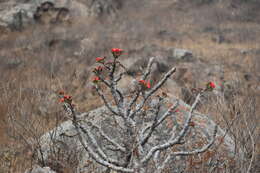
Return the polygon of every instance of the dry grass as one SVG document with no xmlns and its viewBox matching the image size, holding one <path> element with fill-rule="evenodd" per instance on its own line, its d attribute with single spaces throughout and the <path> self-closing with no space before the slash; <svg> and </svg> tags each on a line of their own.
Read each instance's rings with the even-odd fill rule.
<svg viewBox="0 0 260 173">
<path fill-rule="evenodd" d="M 217 76 L 206 79 L 193 78 L 198 87 L 207 80 L 214 80 L 218 83 L 239 81 L 239 85 L 233 83 L 231 90 L 238 90 L 239 94 L 234 96 L 233 102 L 228 102 L 221 97 L 200 109 L 204 113 L 208 113 L 226 129 L 228 122 L 238 115 L 238 111 L 240 116 L 235 122 L 236 126 L 231 127 L 231 132 L 238 141 L 238 146 L 243 148 L 248 155 L 245 164 L 240 166 L 248 167 L 252 152 L 251 141 L 248 137 L 248 131 L 242 131 L 245 127 L 245 122 L 242 115 L 246 115 L 250 130 L 253 134 L 256 145 L 255 153 L 259 154 L 259 129 L 255 128 L 259 122 L 259 81 L 260 65 L 259 54 L 260 46 L 259 33 L 260 25 L 257 20 L 259 13 L 248 13 L 249 21 L 242 17 L 254 8 L 250 5 L 243 4 L 240 8 L 233 9 L 232 4 L 236 1 L 227 1 L 223 4 L 217 3 L 202 5 L 186 3 L 182 4 L 177 2 L 161 3 L 150 3 L 144 6 L 137 5 L 137 1 L 127 2 L 127 8 L 123 8 L 121 14 L 116 19 L 110 18 L 104 18 L 98 22 L 92 19 L 78 19 L 73 23 L 65 27 L 62 25 L 58 26 L 50 25 L 46 26 L 36 25 L 21 32 L 12 32 L 0 29 L 0 56 L 0 90 L 1 94 L 0 103 L 0 144 L 10 151 L 11 160 L 7 158 L 7 162 L 13 164 L 11 172 L 22 172 L 26 165 L 31 165 L 31 149 L 26 149 L 22 138 L 10 138 L 13 134 L 7 133 L 6 118 L 11 115 L 28 127 L 28 123 L 37 129 L 36 133 L 38 137 L 43 133 L 58 124 L 52 118 L 59 116 L 60 109 L 55 94 L 58 90 L 62 89 L 73 95 L 77 108 L 81 111 L 86 111 L 97 107 L 102 104 L 96 95 L 92 94 L 91 88 L 87 85 L 90 77 L 91 68 L 94 63 L 94 57 L 108 54 L 110 47 L 122 47 L 130 52 L 141 48 L 147 45 L 157 45 L 163 49 L 177 47 L 191 50 L 197 58 L 206 63 L 223 65 L 224 71 L 224 80 Z M 139 56 L 154 55 L 152 48 Z M 39 107 L 50 109 L 45 113 L 39 113 Z M 245 74 L 250 74 L 250 80 L 245 80 Z M 221 110 L 222 113 L 215 114 L 213 110 Z M 134 56 L 130 53 L 122 58 Z M 234 12 L 234 16 L 230 15 L 229 10 Z M 30 138 L 29 134 L 24 132 L 25 136 Z M 253 164 L 258 162 L 255 157 Z M 20 151 L 17 156 L 15 151 Z M 161 32 L 167 35 L 157 34 Z M 59 122 L 65 119 L 60 118 Z M 219 38 L 223 37 L 222 42 Z M 83 50 L 80 45 L 84 46 Z M 24 147 L 22 151 L 20 147 Z"/>
</svg>

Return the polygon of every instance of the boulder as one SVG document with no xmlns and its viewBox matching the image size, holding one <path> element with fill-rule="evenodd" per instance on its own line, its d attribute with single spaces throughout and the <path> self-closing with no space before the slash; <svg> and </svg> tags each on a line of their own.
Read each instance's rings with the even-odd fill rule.
<svg viewBox="0 0 260 173">
<path fill-rule="evenodd" d="M 52 170 L 48 167 L 41 167 L 37 165 L 36 165 L 31 169 L 29 169 L 24 172 L 27 173 L 56 173 L 56 172 Z"/>
<path fill-rule="evenodd" d="M 15 5 L 11 6 L 10 4 L 1 3 L 0 12 L 0 26 L 4 27 L 8 27 L 14 30 L 20 30 L 26 25 L 30 24 L 32 21 L 35 9 L 35 5 L 31 4 L 23 4 Z"/>
<path fill-rule="evenodd" d="M 171 54 L 170 59 L 179 60 L 184 60 L 188 61 L 193 59 L 193 53 L 191 51 L 184 49 L 175 48 L 171 50 Z"/>
<path fill-rule="evenodd" d="M 47 164 L 52 155 L 55 150 L 66 153 L 74 153 L 73 158 L 78 158 L 77 172 L 88 170 L 94 167 L 95 168 L 94 172 L 101 172 L 107 169 L 99 165 L 91 159 L 78 140 L 77 133 L 75 128 L 70 120 L 64 122 L 54 129 L 43 135 L 40 140 L 42 153 L 41 158 L 43 158 Z M 82 123 L 83 127 L 90 128 L 89 122 L 98 126 L 109 136 L 118 141 L 122 139 L 121 129 L 115 125 L 115 119 L 121 128 L 122 122 L 120 118 L 113 118 L 105 106 L 104 106 L 89 112 L 78 114 L 78 117 Z M 211 119 L 209 115 L 204 115 L 198 112 L 194 112 L 192 123 L 188 137 L 185 138 L 185 147 L 192 148 L 195 146 L 200 146 L 208 141 L 212 135 L 216 123 Z M 180 130 L 180 128 L 188 115 L 190 108 L 190 106 L 179 99 L 169 96 L 166 105 L 170 103 L 174 103 L 178 100 L 179 102 L 179 113 L 166 119 L 162 127 L 158 127 L 158 130 L 147 145 L 146 151 L 154 144 L 165 140 L 169 135 L 173 126 L 177 125 L 176 131 Z M 220 164 L 232 159 L 235 154 L 235 141 L 223 130 L 219 126 L 215 142 L 213 146 L 208 152 Z M 170 161 L 169 165 L 176 165 L 169 169 L 173 170 L 177 167 L 183 167 L 185 161 L 182 157 L 175 160 Z M 104 148 L 109 146 L 109 143 L 103 140 L 96 130 L 92 129 L 99 143 Z M 120 160 L 122 156 L 114 151 L 107 151 L 107 154 L 115 158 Z M 146 123 L 150 124 L 150 118 L 148 114 L 145 118 Z M 168 109 L 165 105 L 162 109 L 161 114 L 162 114 Z M 173 149 L 183 149 L 182 146 L 177 146 Z M 213 160 L 209 162 L 215 162 Z"/>
<path fill-rule="evenodd" d="M 103 14 L 110 15 L 115 14 L 117 10 L 121 7 L 121 1 L 117 0 L 97 0 L 91 1 L 93 0 L 88 0 L 83 3 L 83 2 L 67 0 L 28 0 L 30 1 L 22 2 L 9 1 L 7 2 L 0 2 L 0 27 L 7 27 L 13 30 L 21 30 L 25 27 L 39 20 L 45 15 L 51 18 L 47 21 L 55 22 L 69 18 L 68 16 L 75 17 L 79 17 L 98 16 L 105 15 Z"/>
</svg>

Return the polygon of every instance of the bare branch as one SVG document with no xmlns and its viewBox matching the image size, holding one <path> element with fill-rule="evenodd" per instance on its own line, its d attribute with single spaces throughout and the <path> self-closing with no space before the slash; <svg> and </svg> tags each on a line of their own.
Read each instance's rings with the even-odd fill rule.
<svg viewBox="0 0 260 173">
<path fill-rule="evenodd" d="M 155 164 L 155 168 L 158 169 L 159 167 L 159 161 L 160 151 L 156 151 L 154 155 L 153 160 Z"/>
<path fill-rule="evenodd" d="M 119 116 L 119 115 L 109 104 L 107 100 L 104 95 L 98 87 L 98 86 L 95 85 L 95 88 L 98 94 L 101 98 L 103 101 L 105 105 L 108 109 L 109 111 L 115 115 Z"/>
<path fill-rule="evenodd" d="M 176 144 L 180 143 L 181 139 L 183 138 L 187 131 L 189 127 L 189 124 L 192 118 L 193 112 L 198 102 L 201 95 L 201 93 L 199 93 L 196 98 L 195 101 L 191 107 L 191 109 L 188 116 L 187 120 L 185 121 L 183 129 L 180 132 L 174 139 L 170 140 L 167 142 L 163 144 L 152 147 L 145 157 L 140 161 L 143 163 L 147 163 L 151 158 L 156 151 L 160 150 L 164 150 L 170 147 L 171 147 Z"/>
<path fill-rule="evenodd" d="M 251 130 L 249 129 L 248 122 L 247 122 L 245 114 L 243 114 L 244 121 L 246 126 L 246 128 L 249 134 L 250 139 L 252 144 L 251 143 L 252 147 L 252 156 L 251 156 L 249 165 L 247 169 L 247 172 L 245 173 L 250 173 L 250 169 L 251 170 L 254 159 L 256 153 L 255 152 L 255 143 Z"/>
<path fill-rule="evenodd" d="M 190 151 L 184 151 L 174 152 L 173 155 L 176 156 L 182 155 L 180 156 L 190 155 L 199 154 L 204 152 L 210 148 L 214 143 L 216 137 L 217 129 L 217 127 L 218 129 L 217 124 L 214 129 L 214 132 L 212 137 L 211 138 L 210 142 L 206 145 L 205 145 L 201 148 L 196 150 Z"/>
<path fill-rule="evenodd" d="M 134 97 L 133 98 L 129 103 L 128 108 L 126 114 L 126 116 L 129 116 L 129 114 L 133 105 L 135 104 L 139 97 L 142 90 L 138 88 L 138 90 L 136 92 Z M 150 74 L 152 65 L 154 61 L 154 57 L 151 57 L 149 60 L 146 70 L 141 79 L 142 80 L 146 80 L 146 79 L 149 75 Z"/>
<path fill-rule="evenodd" d="M 124 99 L 120 91 L 116 89 L 117 82 L 116 82 L 114 78 L 116 76 L 114 75 L 116 68 L 116 58 L 114 58 L 112 66 L 112 68 L 109 74 L 111 82 L 111 84 L 109 88 L 110 88 L 111 92 L 112 95 L 116 104 L 116 106 L 118 110 L 118 114 L 120 114 L 120 116 L 123 116 L 122 110 L 123 100 L 124 102 L 123 98 Z"/>
<path fill-rule="evenodd" d="M 138 90 L 135 94 L 135 95 L 131 101 L 130 102 L 128 106 L 128 107 L 127 111 L 126 116 L 129 116 L 129 114 L 133 105 L 135 104 L 139 96 L 140 96 L 141 90 Z"/>
<path fill-rule="evenodd" d="M 146 145 L 144 144 L 148 141 L 156 127 L 157 127 L 169 116 L 173 113 L 172 111 L 176 109 L 178 106 L 179 105 L 178 102 L 176 104 L 171 106 L 160 118 L 161 119 L 157 120 L 157 117 L 159 114 L 159 109 L 157 109 L 158 112 L 156 112 L 156 115 L 152 125 L 151 125 L 145 128 L 147 129 L 143 130 L 144 134 L 149 128 L 149 131 L 146 136 L 145 136 L 141 142 L 141 145 Z"/>
<path fill-rule="evenodd" d="M 176 69 L 174 66 L 173 68 L 169 70 L 159 82 L 148 92 L 146 96 L 147 98 L 149 97 L 154 93 L 160 88 L 162 87 L 162 86 L 175 71 L 176 73 Z"/>
<path fill-rule="evenodd" d="M 143 75 L 141 80 L 146 80 L 146 79 L 149 75 L 151 72 L 151 68 L 154 62 L 154 57 L 151 57 L 149 60 L 145 73 Z"/>
<path fill-rule="evenodd" d="M 116 77 L 115 82 L 119 82 L 122 78 L 122 77 L 125 73 L 126 72 L 121 72 L 117 78 Z"/>
<path fill-rule="evenodd" d="M 215 125 L 213 134 L 211 138 L 211 139 L 208 144 L 203 146 L 202 148 L 191 151 L 181 151 L 177 152 L 169 153 L 165 160 L 163 161 L 162 165 L 157 169 L 162 170 L 164 169 L 166 165 L 172 157 L 179 156 L 185 156 L 198 154 L 202 153 L 206 151 L 213 145 L 216 138 L 217 131 L 218 127 L 219 126 Z"/>
<path fill-rule="evenodd" d="M 173 68 L 167 72 L 161 80 L 149 91 L 147 91 L 149 92 L 145 94 L 143 101 L 139 104 L 137 106 L 135 111 L 131 112 L 129 116 L 132 118 L 133 118 L 133 116 L 139 112 L 143 107 L 146 102 L 151 95 L 155 93 L 158 89 L 162 87 L 162 86 L 168 79 L 176 70 L 175 66 L 174 68 Z"/>
<path fill-rule="evenodd" d="M 84 128 L 82 125 L 81 127 L 78 123 L 78 126 L 88 137 L 89 135 L 90 141 L 94 146 L 95 147 L 97 152 L 100 156 L 103 159 L 109 162 L 110 163 L 117 165 L 120 165 L 120 162 L 114 159 L 108 157 L 102 149 L 98 144 L 94 136 L 91 131 L 87 128 Z"/>
<path fill-rule="evenodd" d="M 115 164 L 110 163 L 107 161 L 98 156 L 95 152 L 89 145 L 85 144 L 85 143 L 81 135 L 78 124 L 74 122 L 74 126 L 75 126 L 78 133 L 79 133 L 78 137 L 81 144 L 88 153 L 89 153 L 90 157 L 98 163 L 108 168 L 110 168 L 117 171 L 120 171 L 128 173 L 132 173 L 135 171 L 132 169 L 130 169 L 119 166 L 113 165 Z"/>
<path fill-rule="evenodd" d="M 110 138 L 110 137 L 105 134 L 105 132 L 101 129 L 102 128 L 98 126 L 93 124 L 93 123 L 90 122 L 92 126 L 96 128 L 100 133 L 102 137 L 103 137 L 109 142 L 117 148 L 115 149 L 117 149 L 123 152 L 126 152 L 126 149 L 119 144 L 114 140 Z"/>
</svg>

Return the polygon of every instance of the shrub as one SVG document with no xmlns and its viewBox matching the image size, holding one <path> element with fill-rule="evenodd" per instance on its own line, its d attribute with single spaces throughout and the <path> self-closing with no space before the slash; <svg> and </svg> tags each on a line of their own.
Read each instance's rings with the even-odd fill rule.
<svg viewBox="0 0 260 173">
<path fill-rule="evenodd" d="M 176 126 L 172 126 L 171 133 L 164 141 L 154 142 L 152 139 L 159 127 L 164 125 L 164 121 L 170 116 L 174 116 L 178 111 L 178 102 L 170 105 L 163 114 L 161 110 L 164 103 L 166 93 L 156 95 L 157 92 L 174 73 L 176 68 L 171 68 L 157 83 L 151 84 L 149 78 L 154 61 L 154 57 L 150 59 L 146 68 L 139 79 L 135 79 L 135 91 L 130 95 L 123 94 L 118 86 L 119 81 L 123 78 L 127 71 L 124 66 L 120 63 L 120 56 L 125 52 L 121 49 L 115 48 L 111 50 L 113 56 L 110 61 L 108 57 L 100 57 L 96 58 L 96 63 L 100 65 L 93 69 L 94 75 L 92 82 L 96 91 L 113 118 L 118 119 L 122 122 L 116 129 L 120 135 L 119 140 L 110 136 L 100 127 L 90 122 L 86 122 L 79 119 L 76 112 L 72 97 L 61 93 L 60 99 L 72 122 L 78 133 L 78 137 L 80 142 L 91 158 L 99 164 L 115 171 L 128 172 L 147 172 L 152 159 L 157 172 L 163 172 L 170 159 L 180 156 L 196 155 L 206 151 L 213 145 L 217 131 L 217 126 L 215 126 L 214 132 L 209 142 L 200 148 L 189 150 L 174 151 L 169 150 L 174 146 L 184 144 L 184 138 L 187 134 L 190 127 L 195 125 L 192 121 L 193 113 L 200 98 L 203 93 L 211 91 L 215 88 L 214 82 L 209 82 L 204 89 L 197 90 L 197 96 L 189 111 L 188 117 L 185 121 L 183 126 L 180 131 L 176 132 Z M 106 96 L 104 88 L 109 91 L 112 101 Z M 109 149 L 106 145 L 101 145 L 108 141 L 113 147 Z M 99 138 L 97 134 L 92 132 L 93 128 L 97 130 L 103 141 Z M 120 155 L 120 159 L 113 157 Z"/>
</svg>

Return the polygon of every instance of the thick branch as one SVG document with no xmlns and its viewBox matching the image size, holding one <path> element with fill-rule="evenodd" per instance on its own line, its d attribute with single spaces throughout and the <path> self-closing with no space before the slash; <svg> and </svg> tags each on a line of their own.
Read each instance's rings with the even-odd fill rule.
<svg viewBox="0 0 260 173">
<path fill-rule="evenodd" d="M 167 72 L 161 80 L 149 91 L 148 92 L 144 97 L 143 101 L 139 104 L 137 105 L 136 110 L 130 113 L 130 117 L 133 118 L 133 116 L 139 112 L 143 107 L 150 96 L 155 93 L 158 89 L 162 87 L 162 86 L 168 79 L 176 70 L 175 66 L 174 68 L 173 68 Z"/>
<path fill-rule="evenodd" d="M 142 90 L 138 88 L 135 94 L 135 95 L 129 103 L 127 110 L 126 115 L 129 116 L 129 114 L 133 105 L 135 104 L 139 97 Z M 148 65 L 145 72 L 142 77 L 141 80 L 146 80 L 146 79 L 149 75 L 151 72 L 151 68 L 154 61 L 154 58 L 153 57 L 149 59 Z"/>
<path fill-rule="evenodd" d="M 103 78 L 102 76 L 98 75 L 98 76 L 103 83 L 108 87 L 112 86 L 111 85 L 108 81 Z"/>
<path fill-rule="evenodd" d="M 119 150 L 123 152 L 126 152 L 126 149 L 119 144 L 114 140 L 110 138 L 110 137 L 105 134 L 105 132 L 101 129 L 102 128 L 91 123 L 92 126 L 96 128 L 97 128 L 101 135 L 103 137 L 109 142 L 113 145 Z"/>
<path fill-rule="evenodd" d="M 157 106 L 155 114 L 152 125 L 149 126 L 142 130 L 141 133 L 142 136 L 140 145 L 142 146 L 146 144 L 144 143 L 147 143 L 152 134 L 156 127 L 157 121 L 158 123 L 158 118 L 161 105 L 160 106 L 160 102 Z M 149 128 L 149 131 L 145 137 L 143 137 L 145 133 Z"/>
<path fill-rule="evenodd" d="M 95 152 L 89 145 L 85 144 L 85 142 L 84 142 L 82 137 L 80 133 L 79 127 L 78 127 L 77 123 L 74 123 L 75 128 L 76 126 L 77 131 L 79 134 L 78 133 L 79 140 L 81 144 L 88 153 L 92 159 L 96 161 L 98 163 L 108 168 L 110 168 L 117 171 L 120 171 L 128 173 L 132 173 L 135 171 L 132 169 L 130 169 L 119 166 L 117 166 L 103 159 L 97 154 Z"/>
<path fill-rule="evenodd" d="M 118 116 L 119 114 L 109 105 L 108 101 L 105 97 L 104 95 L 98 87 L 99 86 L 95 86 L 95 88 L 98 94 L 101 98 L 103 101 L 105 105 L 112 114 L 113 112 L 113 114 Z"/>
<path fill-rule="evenodd" d="M 116 89 L 117 81 L 116 83 L 114 76 L 115 78 L 116 62 L 116 58 L 114 58 L 112 66 L 112 68 L 109 74 L 111 82 L 110 88 L 109 86 L 112 95 L 116 104 L 117 109 L 118 111 L 118 115 L 119 113 L 122 117 L 123 116 L 122 112 L 123 98 L 123 97 L 120 91 Z"/>
<path fill-rule="evenodd" d="M 72 114 L 73 118 L 72 122 L 77 131 L 79 140 L 81 144 L 88 153 L 90 157 L 98 163 L 108 168 L 115 169 L 113 170 L 120 171 L 128 173 L 132 173 L 135 171 L 132 169 L 130 169 L 119 166 L 114 164 L 110 162 L 109 161 L 109 160 L 113 162 L 113 160 L 111 159 L 106 160 L 103 158 L 101 158 L 105 156 L 100 157 L 91 147 L 90 145 L 86 144 L 85 143 L 82 137 L 81 132 L 82 131 L 90 137 L 92 141 L 91 141 L 94 146 L 96 143 L 95 139 L 93 142 L 93 139 L 90 134 L 92 134 L 87 130 L 89 129 L 83 129 L 85 128 L 81 127 L 77 121 L 76 113 L 75 112 L 72 106 L 73 105 L 68 106 L 70 107 Z M 98 153 L 102 155 L 100 152 Z M 117 160 L 116 162 L 118 162 Z"/>
<path fill-rule="evenodd" d="M 159 112 L 156 112 L 156 115 L 152 125 L 149 126 L 145 128 L 146 129 L 142 131 L 145 133 L 148 129 L 149 131 L 146 136 L 142 139 L 141 144 L 142 145 L 146 145 L 144 144 L 148 141 L 155 129 L 157 127 L 169 116 L 173 113 L 172 111 L 176 109 L 178 106 L 178 101 L 176 104 L 171 106 L 160 118 L 158 121 L 157 117 L 159 114 Z M 159 109 L 156 110 L 159 111 Z"/>
<path fill-rule="evenodd" d="M 146 80 L 146 79 L 149 75 L 151 73 L 151 69 L 152 65 L 154 62 L 154 57 L 151 57 L 149 60 L 146 70 L 141 79 L 142 80 Z"/>
<path fill-rule="evenodd" d="M 180 143 L 181 139 L 183 138 L 187 131 L 189 127 L 189 124 L 192 118 L 193 112 L 199 100 L 201 94 L 199 93 L 197 96 L 195 101 L 191 107 L 191 109 L 188 116 L 187 120 L 185 121 L 183 129 L 180 132 L 174 139 L 171 139 L 167 142 L 163 144 L 155 146 L 152 148 L 150 150 L 147 154 L 142 160 L 141 162 L 143 163 L 147 163 L 149 161 L 156 151 L 160 150 L 164 150 L 170 147 L 171 147 L 176 144 Z"/>
<path fill-rule="evenodd" d="M 202 153 L 206 151 L 213 145 L 216 138 L 217 130 L 218 128 L 216 124 L 214 130 L 212 137 L 211 138 L 211 139 L 208 144 L 203 146 L 202 148 L 193 150 L 194 151 L 182 151 L 170 153 L 163 162 L 161 166 L 158 168 L 161 172 L 165 167 L 166 165 L 172 157 L 179 156 L 185 156 L 198 154 Z"/>
<path fill-rule="evenodd" d="M 155 166 L 156 169 L 160 168 L 159 167 L 159 163 L 160 151 L 156 151 L 154 155 L 153 159 Z"/>
</svg>

